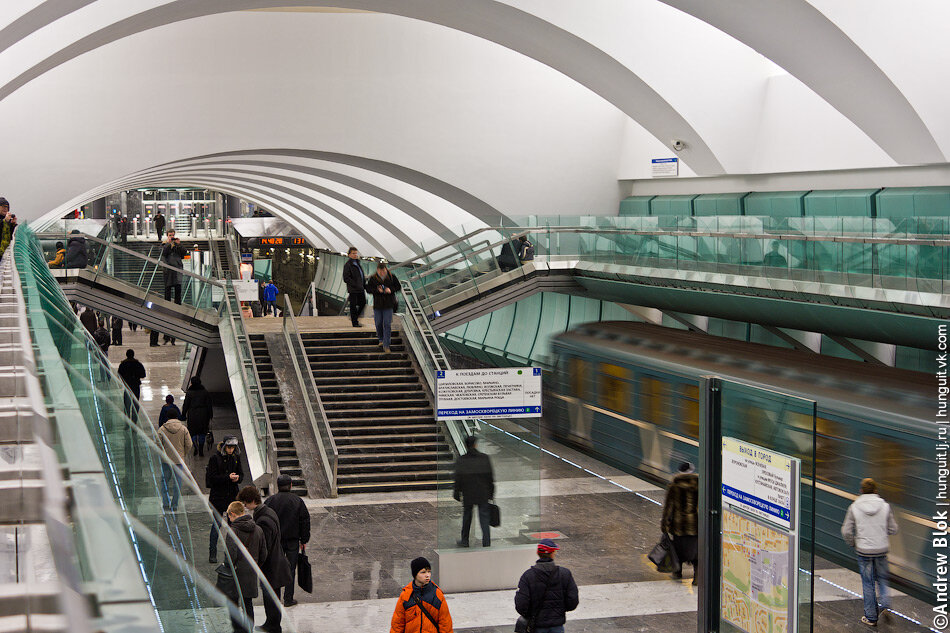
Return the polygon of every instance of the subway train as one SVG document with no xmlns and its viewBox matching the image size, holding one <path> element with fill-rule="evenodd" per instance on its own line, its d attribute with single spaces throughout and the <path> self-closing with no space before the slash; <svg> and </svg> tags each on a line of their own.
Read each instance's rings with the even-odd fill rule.
<svg viewBox="0 0 950 633">
<path fill-rule="evenodd" d="M 814 529 L 815 554 L 856 570 L 854 553 L 843 541 L 839 531 L 848 505 L 856 498 L 862 477 L 873 477 L 895 514 L 901 532 L 891 537 L 889 561 L 894 586 L 934 604 L 935 557 L 930 541 L 937 488 L 936 431 L 933 421 L 937 382 L 926 374 L 640 323 L 604 322 L 584 325 L 552 338 L 553 371 L 546 393 L 546 423 L 557 438 L 609 464 L 660 483 L 668 482 L 680 461 L 697 461 L 700 415 L 700 377 L 710 375 L 771 390 L 770 396 L 754 390 L 724 388 L 722 402 L 723 433 L 802 459 L 801 524 L 803 562 Z"/>
</svg>

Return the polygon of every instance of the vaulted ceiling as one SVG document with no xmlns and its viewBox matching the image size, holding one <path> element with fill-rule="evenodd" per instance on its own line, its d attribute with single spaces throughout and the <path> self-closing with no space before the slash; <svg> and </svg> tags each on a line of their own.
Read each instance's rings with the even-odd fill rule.
<svg viewBox="0 0 950 633">
<path fill-rule="evenodd" d="M 211 188 L 255 201 L 291 222 L 310 238 L 335 250 L 350 243 L 379 254 L 507 215 L 615 213 L 622 179 L 647 178 L 650 157 L 679 156 L 684 177 L 945 164 L 950 150 L 950 8 L 938 0 L 896 3 L 885 0 L 786 0 L 769 3 L 753 0 L 336 0 L 331 8 L 310 0 L 5 0 L 0 6 L 0 189 L 22 218 L 43 223 L 84 202 L 131 187 L 185 185 Z"/>
</svg>

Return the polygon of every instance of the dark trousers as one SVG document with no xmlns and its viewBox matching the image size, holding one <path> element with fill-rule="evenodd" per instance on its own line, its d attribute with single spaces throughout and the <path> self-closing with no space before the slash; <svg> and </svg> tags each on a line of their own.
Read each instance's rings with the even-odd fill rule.
<svg viewBox="0 0 950 633">
<path fill-rule="evenodd" d="M 133 422 L 137 421 L 138 401 L 131 396 L 128 392 L 123 394 L 125 413 Z"/>
<path fill-rule="evenodd" d="M 112 329 L 112 338 L 111 345 L 122 345 L 122 332 L 121 328 L 117 329 Z"/>
<path fill-rule="evenodd" d="M 296 573 L 299 551 L 299 541 L 294 541 L 291 543 L 284 543 L 283 546 L 284 553 L 290 566 L 292 580 L 290 584 L 283 588 L 283 600 L 285 603 L 293 600 L 296 583 Z M 280 592 L 277 592 L 279 597 Z"/>
<path fill-rule="evenodd" d="M 250 628 L 253 629 L 253 625 L 254 619 L 252 598 L 243 598 L 243 610 L 251 625 Z M 249 629 L 247 628 L 241 620 L 232 617 L 231 619 L 233 628 L 236 633 L 250 633 Z"/>
<path fill-rule="evenodd" d="M 479 524 L 482 531 L 482 545 L 487 548 L 491 543 L 490 534 L 490 510 L 488 502 L 478 504 Z M 461 533 L 461 541 L 466 544 L 469 542 L 469 537 L 472 520 L 473 510 L 473 504 L 464 504 Z"/>
<path fill-rule="evenodd" d="M 349 300 L 351 321 L 353 326 L 358 326 L 358 320 L 362 315 L 367 303 L 366 292 L 352 293 L 349 293 Z"/>
<path fill-rule="evenodd" d="M 159 331 L 153 329 L 150 333 L 150 346 L 157 346 L 158 344 Z"/>
<path fill-rule="evenodd" d="M 173 288 L 175 297 L 174 302 L 180 305 L 182 302 L 182 287 L 180 283 L 178 284 L 169 284 L 165 286 L 165 291 L 164 296 L 165 300 L 171 300 Z"/>
<path fill-rule="evenodd" d="M 216 558 L 219 533 L 219 521 L 217 513 L 216 512 L 213 516 L 211 527 L 209 543 L 209 558 Z M 220 521 L 225 521 L 222 517 Z M 225 509 L 225 515 L 226 513 L 226 507 Z"/>
<path fill-rule="evenodd" d="M 673 535 L 673 542 L 674 548 L 679 559 L 681 568 L 683 563 L 688 563 L 692 565 L 695 571 L 697 565 L 698 553 L 698 535 Z"/>
<path fill-rule="evenodd" d="M 276 633 L 281 631 L 281 622 L 282 616 L 277 602 L 272 598 L 267 585 L 261 582 L 261 587 L 263 599 L 263 604 L 266 616 L 265 621 L 261 627 L 272 633 Z M 279 587 L 275 592 L 275 594 L 279 591 Z"/>
</svg>

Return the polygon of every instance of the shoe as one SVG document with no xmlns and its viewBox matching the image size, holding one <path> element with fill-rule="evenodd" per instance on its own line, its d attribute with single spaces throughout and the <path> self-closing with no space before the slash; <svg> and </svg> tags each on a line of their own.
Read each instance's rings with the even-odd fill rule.
<svg viewBox="0 0 950 633">
<path fill-rule="evenodd" d="M 882 619 L 887 623 L 890 624 L 893 622 L 893 618 L 891 614 L 889 609 L 886 608 L 881 610 L 879 614 L 879 620 Z"/>
<path fill-rule="evenodd" d="M 153 347 L 157 347 L 159 346 L 156 342 L 155 344 L 151 344 L 148 346 Z"/>
<path fill-rule="evenodd" d="M 352 323 L 353 327 L 362 327 L 362 324 L 358 322 L 356 323 Z"/>
<path fill-rule="evenodd" d="M 691 584 L 693 585 L 691 586 L 698 586 L 698 578 L 694 576 Z"/>
<path fill-rule="evenodd" d="M 216 555 L 209 555 L 209 564 L 217 564 L 217 559 Z"/>
<path fill-rule="evenodd" d="M 862 616 L 861 621 L 864 624 L 870 627 L 872 627 L 876 628 L 877 626 L 877 622 L 875 621 L 871 621 L 864 616 Z"/>
<path fill-rule="evenodd" d="M 384 346 L 383 349 L 385 353 L 390 353 L 391 351 L 390 347 Z"/>
<path fill-rule="evenodd" d="M 282 604 L 286 607 L 290 607 L 294 606 L 298 604 L 298 601 L 294 599 L 290 599 L 292 600 L 285 600 Z"/>
<path fill-rule="evenodd" d="M 269 626 L 262 625 L 255 626 L 255 631 L 261 631 L 265 633 L 281 633 L 281 628 L 273 628 Z"/>
<path fill-rule="evenodd" d="M 470 547 L 470 545 L 468 541 L 457 540 L 457 546 L 466 548 Z"/>
<path fill-rule="evenodd" d="M 672 578 L 678 580 L 682 579 L 682 571 L 675 571 L 671 573 L 672 577 Z"/>
</svg>

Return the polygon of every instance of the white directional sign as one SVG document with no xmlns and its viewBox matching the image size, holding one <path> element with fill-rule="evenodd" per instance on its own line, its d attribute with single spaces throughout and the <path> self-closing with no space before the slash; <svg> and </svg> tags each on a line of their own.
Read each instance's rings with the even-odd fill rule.
<svg viewBox="0 0 950 633">
<path fill-rule="evenodd" d="M 541 413 L 541 370 L 537 367 L 482 369 L 436 371 L 437 420 L 474 418 L 496 418 L 539 417 Z"/>
<path fill-rule="evenodd" d="M 799 460 L 731 438 L 722 438 L 722 502 L 778 525 L 787 530 L 793 529 L 797 521 L 795 515 Z"/>
</svg>

